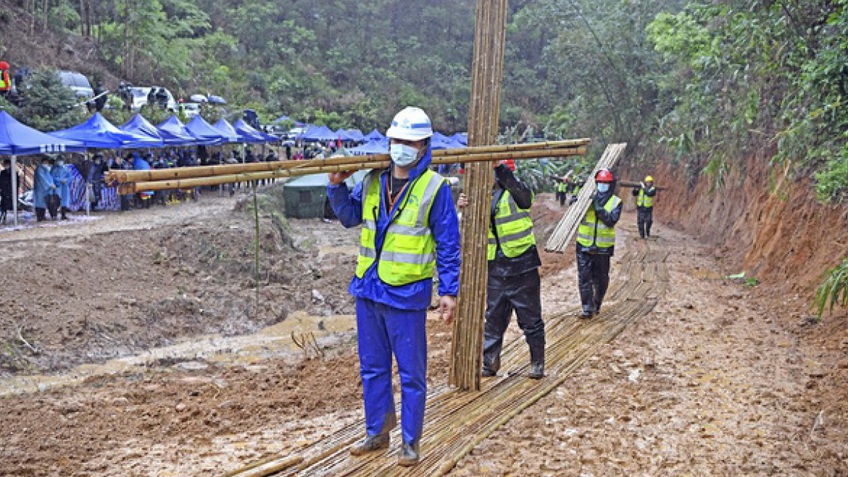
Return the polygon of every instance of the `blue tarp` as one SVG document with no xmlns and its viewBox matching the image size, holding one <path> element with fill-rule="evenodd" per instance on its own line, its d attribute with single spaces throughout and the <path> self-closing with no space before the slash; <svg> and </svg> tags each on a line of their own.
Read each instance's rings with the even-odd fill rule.
<svg viewBox="0 0 848 477">
<path fill-rule="evenodd" d="M 122 148 L 127 149 L 132 149 L 154 147 L 162 147 L 162 142 L 122 131 L 110 123 L 98 112 L 85 122 L 79 125 L 63 130 L 51 132 L 50 135 L 60 138 L 78 141 L 84 144 L 87 148 L 114 149 Z"/>
<path fill-rule="evenodd" d="M 335 141 L 338 137 L 338 135 L 326 126 L 320 126 L 310 125 L 299 137 L 306 141 Z"/>
<path fill-rule="evenodd" d="M 278 137 L 266 134 L 252 127 L 242 119 L 238 119 L 232 126 L 239 135 L 240 139 L 244 142 L 251 143 L 257 143 L 274 142 L 278 140 Z"/>
<path fill-rule="evenodd" d="M 44 133 L 23 124 L 18 121 L 5 111 L 0 111 L 0 155 L 27 155 L 45 153 L 68 152 L 85 152 L 85 146 L 77 141 L 61 139 Z"/>
<path fill-rule="evenodd" d="M 377 140 L 369 141 L 362 145 L 348 150 L 355 155 L 364 155 L 375 154 L 388 153 L 389 147 L 388 139 L 385 138 Z"/>
<path fill-rule="evenodd" d="M 199 115 L 192 118 L 186 125 L 186 130 L 196 139 L 196 143 L 200 145 L 211 145 L 220 144 L 225 141 L 225 138 L 220 131 L 219 131 L 207 122 Z"/>
<path fill-rule="evenodd" d="M 364 140 L 368 141 L 372 140 L 383 139 L 386 137 L 381 133 L 377 130 L 375 129 L 371 131 L 371 132 L 364 136 Z"/>
<path fill-rule="evenodd" d="M 225 142 L 229 143 L 233 143 L 240 142 L 241 138 L 237 132 L 229 122 L 222 118 L 212 126 L 217 130 L 218 130 L 225 139 Z"/>
<path fill-rule="evenodd" d="M 143 136 L 148 138 L 153 141 L 158 141 L 157 147 L 160 147 L 164 145 L 163 138 L 155 126 L 154 126 L 139 114 L 136 114 L 131 120 L 119 127 L 121 131 L 138 136 Z"/>
<path fill-rule="evenodd" d="M 192 145 L 196 143 L 196 139 L 188 131 L 183 123 L 174 115 L 156 126 L 157 130 L 167 146 L 179 146 Z"/>
</svg>

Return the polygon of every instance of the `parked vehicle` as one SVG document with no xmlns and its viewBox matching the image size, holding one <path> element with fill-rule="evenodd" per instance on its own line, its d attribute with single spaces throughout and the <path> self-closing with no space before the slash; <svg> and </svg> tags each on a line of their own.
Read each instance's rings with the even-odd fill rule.
<svg viewBox="0 0 848 477">
<path fill-rule="evenodd" d="M 88 99 L 92 98 L 94 94 L 93 88 L 87 78 L 82 74 L 78 72 L 62 70 L 57 72 L 64 85 L 73 90 L 77 97 L 81 99 L 83 98 Z"/>
<path fill-rule="evenodd" d="M 177 103 L 170 91 L 165 88 L 158 86 L 153 86 L 151 87 L 133 87 L 129 88 L 132 99 L 128 107 L 131 111 L 138 111 L 144 106 L 148 104 L 148 96 L 152 88 L 156 88 L 157 91 L 164 90 L 166 95 L 165 104 L 165 109 L 177 112 Z"/>
<path fill-rule="evenodd" d="M 182 103 L 183 113 L 186 119 L 188 120 L 200 114 L 200 109 L 201 105 L 197 103 Z"/>
</svg>

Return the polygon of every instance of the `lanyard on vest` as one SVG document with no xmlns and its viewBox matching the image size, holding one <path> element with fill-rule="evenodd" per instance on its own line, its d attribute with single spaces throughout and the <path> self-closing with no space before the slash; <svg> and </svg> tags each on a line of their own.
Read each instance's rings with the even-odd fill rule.
<svg viewBox="0 0 848 477">
<path fill-rule="evenodd" d="M 497 232 L 496 219 L 497 214 L 499 205 L 505 190 L 501 188 L 497 188 L 494 192 L 491 210 L 490 213 L 490 229 L 491 229 L 496 241 L 496 247 L 500 250 L 500 238 Z"/>
</svg>

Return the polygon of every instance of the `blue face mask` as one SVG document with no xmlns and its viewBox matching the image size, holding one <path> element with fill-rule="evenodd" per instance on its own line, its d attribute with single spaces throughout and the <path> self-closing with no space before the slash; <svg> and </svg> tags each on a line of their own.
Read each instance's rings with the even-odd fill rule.
<svg viewBox="0 0 848 477">
<path fill-rule="evenodd" d="M 598 192 L 602 193 L 606 193 L 609 189 L 610 185 L 607 183 L 599 183 L 598 182 L 597 187 Z"/>
<path fill-rule="evenodd" d="M 413 147 L 401 144 L 392 144 L 390 147 L 390 155 L 393 162 L 400 167 L 405 167 L 410 165 L 416 161 L 418 156 L 418 149 Z"/>
</svg>

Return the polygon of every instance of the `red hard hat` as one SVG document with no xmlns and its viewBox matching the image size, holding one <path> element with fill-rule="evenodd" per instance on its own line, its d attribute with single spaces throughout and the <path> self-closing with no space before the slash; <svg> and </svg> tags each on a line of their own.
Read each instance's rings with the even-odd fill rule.
<svg viewBox="0 0 848 477">
<path fill-rule="evenodd" d="M 9 64 L 5 61 L 0 61 L 0 70 L 8 70 L 9 68 Z"/>
<path fill-rule="evenodd" d="M 600 169 L 597 173 L 595 177 L 595 182 L 608 183 L 614 182 L 613 174 L 609 170 L 604 168 L 605 169 Z"/>
<path fill-rule="evenodd" d="M 510 170 L 514 172 L 516 169 L 515 161 L 512 159 L 507 159 L 502 162 L 510 169 Z"/>
</svg>

